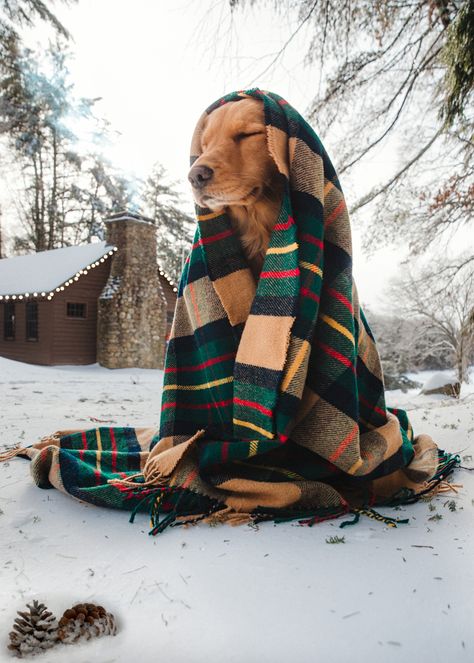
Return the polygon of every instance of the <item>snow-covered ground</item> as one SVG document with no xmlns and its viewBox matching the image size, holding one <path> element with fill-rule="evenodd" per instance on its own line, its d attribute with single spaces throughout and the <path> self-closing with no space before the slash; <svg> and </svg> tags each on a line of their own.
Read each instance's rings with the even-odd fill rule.
<svg viewBox="0 0 474 663">
<path fill-rule="evenodd" d="M 89 507 L 53 490 L 43 491 L 33 486 L 26 461 L 15 459 L 0 466 L 0 661 L 11 660 L 5 646 L 16 611 L 36 597 L 44 602 L 57 614 L 80 600 L 101 603 L 119 618 L 119 634 L 67 648 L 62 647 L 34 659 L 42 662 L 101 663 L 166 660 L 170 663 L 278 663 L 289 660 L 301 663 L 364 663 L 474 661 L 474 473 L 459 470 L 454 481 L 464 484 L 458 495 L 446 495 L 397 511 L 387 510 L 391 515 L 411 517 L 409 523 L 392 530 L 365 518 L 358 525 L 340 530 L 338 520 L 307 528 L 295 524 L 261 525 L 258 529 L 200 526 L 186 530 L 176 527 L 155 538 L 149 537 L 147 516 L 141 515 L 130 525 L 126 513 Z M 162 372 L 147 370 L 108 370 L 98 367 L 46 367 L 30 366 L 0 358 L 0 445 L 29 444 L 44 434 L 65 427 L 94 427 L 103 422 L 119 425 L 158 425 Z M 474 466 L 474 392 L 465 388 L 459 400 L 389 392 L 388 403 L 409 408 L 415 431 L 431 433 L 442 447 L 465 456 L 464 465 Z M 345 544 L 329 544 L 326 539 L 335 535 L 344 536 Z M 456 509 L 452 512 L 447 502 L 454 499 Z"/>
</svg>

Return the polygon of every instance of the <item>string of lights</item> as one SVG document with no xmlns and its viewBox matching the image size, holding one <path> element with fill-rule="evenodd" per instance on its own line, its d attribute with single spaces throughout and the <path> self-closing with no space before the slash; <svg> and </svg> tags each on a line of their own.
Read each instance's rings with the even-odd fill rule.
<svg viewBox="0 0 474 663">
<path fill-rule="evenodd" d="M 0 301 L 21 301 L 25 299 L 45 299 L 49 301 L 54 297 L 54 295 L 65 290 L 69 286 L 78 281 L 80 277 L 88 273 L 92 269 L 97 267 L 104 262 L 118 250 L 117 247 L 112 248 L 105 255 L 81 269 L 79 270 L 72 276 L 53 290 L 48 292 L 44 291 L 40 292 L 36 292 L 10 295 L 0 295 Z"/>
<path fill-rule="evenodd" d="M 45 299 L 49 301 L 58 293 L 62 292 L 68 287 L 79 280 L 79 278 L 106 261 L 110 257 L 118 250 L 115 246 L 100 258 L 79 270 L 72 276 L 53 290 L 48 292 L 44 291 L 40 292 L 26 292 L 21 294 L 5 295 L 0 295 L 0 301 L 18 301 L 36 299 Z M 173 292 L 177 292 L 177 288 L 174 282 L 166 272 L 160 266 L 159 273 L 168 283 L 172 287 Z"/>
</svg>

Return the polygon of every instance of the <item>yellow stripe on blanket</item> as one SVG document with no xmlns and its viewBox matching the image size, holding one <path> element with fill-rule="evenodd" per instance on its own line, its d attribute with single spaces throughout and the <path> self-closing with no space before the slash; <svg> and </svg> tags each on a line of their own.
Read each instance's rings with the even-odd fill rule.
<svg viewBox="0 0 474 663">
<path fill-rule="evenodd" d="M 322 277 L 322 270 L 317 266 L 305 261 L 300 261 L 299 264 L 300 266 L 305 268 L 317 274 L 321 277 Z"/>
<path fill-rule="evenodd" d="M 327 179 L 324 189 L 324 195 L 325 197 L 334 186 L 332 182 L 328 180 Z"/>
<path fill-rule="evenodd" d="M 96 432 L 97 451 L 96 460 L 96 471 L 100 473 L 101 467 L 101 457 L 102 449 L 103 449 L 101 440 L 100 429 L 98 428 L 97 427 Z"/>
<path fill-rule="evenodd" d="M 249 443 L 249 456 L 247 457 L 251 457 L 257 455 L 258 451 L 258 441 L 256 440 L 254 440 Z"/>
<path fill-rule="evenodd" d="M 187 385 L 171 384 L 163 386 L 163 391 L 174 389 L 192 391 L 196 390 L 200 390 L 212 387 L 227 383 L 233 381 L 233 376 L 228 377 L 208 382 L 195 385 Z"/>
<path fill-rule="evenodd" d="M 271 247 L 267 249 L 267 254 L 285 254 L 293 251 L 297 249 L 299 245 L 295 242 L 293 243 L 283 247 Z"/>
<path fill-rule="evenodd" d="M 359 458 L 347 471 L 348 474 L 351 475 L 355 474 L 356 471 L 363 465 L 363 461 L 362 458 Z"/>
<path fill-rule="evenodd" d="M 353 346 L 355 342 L 354 337 L 350 331 L 331 317 L 325 314 L 321 314 L 321 319 L 325 321 L 328 325 L 335 329 L 350 340 Z"/>
<path fill-rule="evenodd" d="M 285 469 L 281 467 L 265 465 L 252 463 L 252 468 L 255 468 L 267 470 L 275 472 L 296 480 L 300 481 L 304 481 L 306 479 L 302 476 L 290 470 Z M 241 461 L 233 461 L 239 465 L 245 465 L 245 462 Z"/>
<path fill-rule="evenodd" d="M 233 421 L 234 424 L 248 428 L 260 433 L 269 439 L 273 439 L 274 435 L 268 431 L 260 427 L 255 424 L 234 418 Z"/>
<path fill-rule="evenodd" d="M 280 389 L 283 393 L 287 389 L 292 380 L 303 361 L 306 355 L 310 350 L 310 345 L 307 341 L 303 341 L 302 345 L 299 350 L 294 360 L 293 364 L 289 367 L 287 372 L 282 382 Z"/>
<path fill-rule="evenodd" d="M 197 215 L 197 219 L 201 221 L 205 221 L 213 219 L 218 217 L 222 215 L 223 214 L 222 210 L 218 212 L 214 212 L 207 214 L 201 215 Z"/>
</svg>

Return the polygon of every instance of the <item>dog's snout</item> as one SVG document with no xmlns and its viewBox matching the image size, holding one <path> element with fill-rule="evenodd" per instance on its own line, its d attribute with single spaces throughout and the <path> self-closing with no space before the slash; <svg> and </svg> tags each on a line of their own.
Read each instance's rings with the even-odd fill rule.
<svg viewBox="0 0 474 663">
<path fill-rule="evenodd" d="M 210 167 L 203 165 L 197 165 L 192 168 L 189 173 L 188 179 L 193 187 L 197 189 L 202 189 L 212 178 L 214 171 Z"/>
</svg>

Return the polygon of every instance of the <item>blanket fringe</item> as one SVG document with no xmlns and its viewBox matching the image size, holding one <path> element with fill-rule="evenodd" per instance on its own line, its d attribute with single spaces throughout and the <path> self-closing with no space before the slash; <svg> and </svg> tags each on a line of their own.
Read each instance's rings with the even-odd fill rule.
<svg viewBox="0 0 474 663">
<path fill-rule="evenodd" d="M 117 478 L 109 479 L 107 483 L 119 487 L 143 488 L 152 487 L 159 487 L 169 485 L 170 476 L 163 476 L 162 470 L 158 466 L 159 460 L 159 456 L 148 458 L 142 473 L 141 471 L 126 478 Z M 205 434 L 205 430 L 200 428 L 185 444 L 187 449 L 194 442 Z"/>
<path fill-rule="evenodd" d="M 27 450 L 27 449 L 19 446 L 14 448 L 0 453 L 0 462 L 4 462 L 9 460 L 21 454 L 25 454 Z"/>
<path fill-rule="evenodd" d="M 215 512 L 226 510 L 224 506 L 218 501 L 211 506 L 206 513 L 189 513 L 187 514 L 179 513 L 179 504 L 187 491 L 181 492 L 172 511 L 160 519 L 160 506 L 167 491 L 163 491 L 162 495 L 155 499 L 151 506 L 150 512 L 151 526 L 149 533 L 150 536 L 155 536 L 169 527 L 184 526 L 194 525 L 202 521 L 207 521 L 209 522 Z"/>
<path fill-rule="evenodd" d="M 256 525 L 261 522 L 272 521 L 276 524 L 297 521 L 301 525 L 310 527 L 320 522 L 338 518 L 349 513 L 354 516 L 353 520 L 340 523 L 341 528 L 354 525 L 364 516 L 382 523 L 388 527 L 395 528 L 399 525 L 409 523 L 409 519 L 401 519 L 383 515 L 369 507 L 336 509 L 335 511 L 298 513 L 281 515 L 269 512 L 247 513 L 240 513 L 220 502 L 215 502 L 206 513 L 179 513 L 179 505 L 184 495 L 188 491 L 167 486 L 158 486 L 154 483 L 154 488 L 136 506 L 130 518 L 131 523 L 138 510 L 145 504 L 150 503 L 151 528 L 149 534 L 153 536 L 162 532 L 169 527 L 194 525 L 200 522 L 205 522 L 212 526 L 225 523 L 235 525 L 249 523 Z M 383 506 L 392 506 L 417 502 L 424 497 L 451 491 L 457 492 L 461 485 L 449 483 L 446 479 L 460 463 L 459 456 L 440 451 L 437 472 L 418 495 L 406 490 L 400 493 L 392 503 Z M 160 507 L 165 496 L 180 492 L 172 512 L 161 517 Z M 145 488 L 146 484 L 133 482 L 129 477 L 130 484 L 139 493 L 140 489 Z"/>
<path fill-rule="evenodd" d="M 220 521 L 218 513 L 228 512 L 232 510 L 217 500 L 213 500 L 205 512 L 199 495 L 178 486 L 161 486 L 146 490 L 147 494 L 138 501 L 130 515 L 129 522 L 133 523 L 138 512 L 148 507 L 150 519 L 150 528 L 149 535 L 154 536 L 162 532 L 169 527 L 193 525 L 202 521 L 215 525 L 218 521 L 225 522 L 224 518 Z M 135 490 L 130 493 L 136 497 L 140 496 L 141 484 L 134 484 Z M 170 505 L 163 505 L 164 501 L 174 497 L 176 498 L 170 512 L 167 512 Z"/>
<path fill-rule="evenodd" d="M 425 497 L 430 498 L 436 496 L 437 494 L 444 493 L 453 492 L 458 494 L 458 489 L 463 488 L 463 484 L 454 484 L 447 481 L 441 481 L 435 485 L 430 489 L 428 493 L 425 494 Z"/>
<path fill-rule="evenodd" d="M 456 488 L 461 488 L 461 484 L 453 484 L 447 481 L 447 479 L 461 463 L 461 457 L 457 454 L 451 454 L 442 450 L 438 450 L 438 467 L 435 474 L 430 481 L 426 482 L 424 489 L 414 495 L 414 499 L 410 502 L 408 501 L 405 503 L 410 503 L 418 501 L 421 499 L 428 499 L 438 494 L 452 491 L 457 492 Z"/>
<path fill-rule="evenodd" d="M 360 516 L 363 515 L 369 518 L 383 523 L 389 527 L 396 528 L 398 524 L 408 524 L 410 519 L 400 519 L 384 516 L 373 509 L 369 508 L 355 508 L 350 511 L 355 515 L 353 521 L 345 521 L 339 525 L 342 528 L 353 525 L 359 522 Z"/>
</svg>

